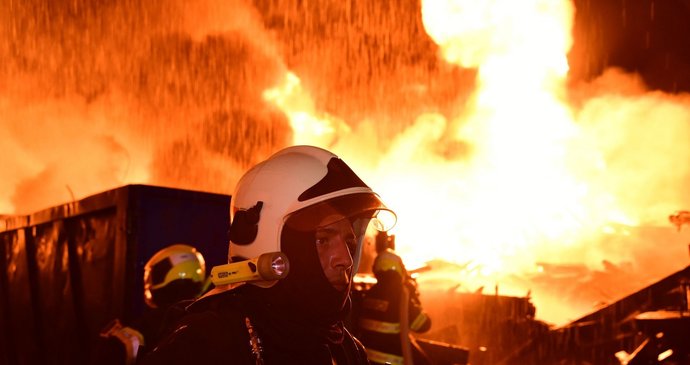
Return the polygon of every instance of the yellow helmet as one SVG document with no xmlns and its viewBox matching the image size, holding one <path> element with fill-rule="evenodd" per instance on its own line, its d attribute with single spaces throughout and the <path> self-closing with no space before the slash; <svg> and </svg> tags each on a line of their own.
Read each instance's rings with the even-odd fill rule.
<svg viewBox="0 0 690 365">
<path fill-rule="evenodd" d="M 385 250 L 380 252 L 376 257 L 373 266 L 373 271 L 376 276 L 380 274 L 388 271 L 392 271 L 396 272 L 400 275 L 401 279 L 406 277 L 407 273 L 403 263 L 402 259 L 390 249 Z"/>
<path fill-rule="evenodd" d="M 168 305 L 184 299 L 193 299 L 200 295 L 207 286 L 205 261 L 201 253 L 191 246 L 184 244 L 174 244 L 160 250 L 149 259 L 144 268 L 144 296 L 146 304 L 150 307 L 155 308 Z"/>
</svg>

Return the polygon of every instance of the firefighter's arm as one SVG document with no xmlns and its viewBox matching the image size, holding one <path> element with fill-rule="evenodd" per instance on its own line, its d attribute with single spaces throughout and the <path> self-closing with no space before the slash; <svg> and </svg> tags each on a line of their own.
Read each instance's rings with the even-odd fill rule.
<svg viewBox="0 0 690 365">
<path fill-rule="evenodd" d="M 431 327 L 431 319 L 423 310 L 419 296 L 416 280 L 410 277 L 406 282 L 406 286 L 409 292 L 409 302 L 408 306 L 409 314 L 408 316 L 409 320 L 409 326 L 410 330 L 419 333 L 427 332 Z"/>
<path fill-rule="evenodd" d="M 410 320 L 409 328 L 413 331 L 419 333 L 423 333 L 428 331 L 431 327 L 431 319 L 421 308 L 417 307 L 416 310 L 410 307 L 411 314 L 409 318 Z"/>
<path fill-rule="evenodd" d="M 411 302 L 417 304 L 415 305 L 421 306 L 421 302 L 419 298 L 419 294 L 418 287 L 416 280 L 412 277 L 408 276 L 405 281 L 405 285 L 409 293 L 409 298 Z"/>
<path fill-rule="evenodd" d="M 106 340 L 117 340 L 122 346 L 124 359 L 127 365 L 132 365 L 136 363 L 140 347 L 145 346 L 144 337 L 140 332 L 133 328 L 125 326 L 118 319 L 114 319 L 100 332 L 100 337 Z"/>
</svg>

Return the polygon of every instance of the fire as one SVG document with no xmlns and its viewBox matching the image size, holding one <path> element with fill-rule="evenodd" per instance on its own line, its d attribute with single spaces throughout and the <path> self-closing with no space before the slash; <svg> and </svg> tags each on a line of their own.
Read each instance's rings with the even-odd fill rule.
<svg viewBox="0 0 690 365">
<path fill-rule="evenodd" d="M 684 241 L 667 220 L 669 213 L 689 207 L 690 97 L 648 91 L 639 78 L 611 69 L 592 82 L 569 83 L 568 53 L 573 42 L 574 3 L 564 0 L 423 0 L 420 29 L 438 46 L 440 66 L 425 58 L 431 42 L 418 34 L 416 9 L 409 3 L 382 11 L 378 1 L 311 3 L 296 8 L 279 2 L 253 3 L 207 0 L 190 5 L 182 1 L 164 10 L 154 3 L 113 2 L 106 6 L 35 0 L 18 3 L 1 16 L 0 45 L 2 84 L 0 88 L 0 137 L 2 141 L 0 214 L 24 214 L 129 183 L 146 183 L 227 193 L 244 170 L 286 144 L 311 144 L 329 148 L 344 158 L 398 214 L 396 245 L 409 267 L 449 264 L 419 277 L 423 289 L 437 285 L 468 291 L 498 285 L 501 294 L 523 295 L 531 290 L 540 317 L 557 323 L 591 309 L 593 300 L 613 300 L 687 263 Z M 586 277 L 607 265 L 631 270 L 626 288 Z M 477 70 L 474 85 L 448 85 L 447 73 L 428 70 L 447 67 Z M 565 290 L 552 273 L 554 265 L 578 273 Z M 470 98 L 453 104 L 468 87 L 473 87 Z M 416 52 L 394 53 L 404 46 Z"/>
<path fill-rule="evenodd" d="M 636 100 L 601 95 L 585 100 L 584 105 L 574 105 L 567 88 L 568 65 L 567 54 L 572 44 L 571 28 L 575 10 L 571 2 L 547 0 L 503 1 L 423 1 L 422 11 L 425 30 L 440 47 L 445 61 L 477 69 L 477 86 L 463 113 L 450 120 L 437 113 L 420 114 L 413 125 L 392 139 L 386 151 L 376 144 L 367 147 L 360 138 L 371 140 L 362 130 L 343 129 L 334 134 L 332 121 L 316 116 L 295 75 L 288 74 L 284 86 L 267 91 L 264 96 L 290 116 L 297 143 L 311 143 L 332 149 L 347 158 L 398 214 L 400 220 L 394 230 L 398 250 L 411 268 L 437 259 L 456 264 L 447 271 L 439 270 L 420 278 L 430 284 L 461 285 L 466 292 L 497 284 L 503 294 L 522 296 L 531 291 L 542 317 L 557 323 L 588 310 L 589 303 L 565 303 L 557 291 L 550 293 L 533 287 L 530 277 L 544 275 L 544 264 L 583 265 L 595 271 L 604 262 L 635 261 L 633 252 L 621 247 L 621 239 L 636 243 L 630 232 L 641 224 L 663 222 L 666 216 L 662 209 L 673 210 L 668 198 L 645 206 L 642 199 L 631 196 L 638 186 L 612 185 L 610 176 L 620 174 L 619 155 L 611 153 L 626 142 L 606 140 L 623 133 L 642 137 L 664 132 L 655 128 L 609 133 L 609 125 L 639 118 L 641 108 L 659 119 L 670 118 L 674 121 L 666 133 L 687 134 L 688 107 L 680 101 L 660 98 L 672 114 L 650 112 Z M 437 151 L 437 145 L 450 142 L 466 147 L 466 152 L 448 156 Z M 626 151 L 630 159 L 644 160 L 651 150 Z M 688 147 L 672 143 L 676 152 L 688 156 Z"/>
<path fill-rule="evenodd" d="M 466 260 L 478 265 L 483 275 L 534 270 L 534 257 L 555 242 L 565 247 L 571 246 L 593 230 L 620 214 L 614 205 L 586 206 L 586 199 L 610 203 L 611 197 L 591 191 L 590 183 L 579 176 L 575 168 L 594 161 L 602 167 L 596 150 L 585 150 L 586 154 L 572 155 L 571 150 L 583 142 L 571 109 L 564 100 L 567 69 L 566 54 L 572 42 L 570 33 L 573 10 L 570 1 L 460 1 L 450 2 L 429 1 L 423 3 L 422 12 L 427 33 L 440 45 L 446 60 L 468 67 L 478 67 L 478 86 L 473 96 L 468 115 L 456 122 L 455 138 L 466 141 L 472 146 L 473 153 L 456 179 L 464 180 L 465 191 L 453 195 L 454 205 L 441 210 L 458 213 L 456 223 L 450 221 L 442 225 L 457 226 L 456 250 L 449 250 L 443 257 L 453 257 L 455 261 Z"/>
<path fill-rule="evenodd" d="M 410 252 L 410 256 L 428 259 L 442 251 L 443 257 L 458 262 L 472 262 L 483 275 L 529 269 L 538 245 L 544 245 L 557 240 L 563 244 L 572 244 L 582 227 L 588 212 L 582 210 L 582 201 L 588 193 L 586 185 L 567 169 L 568 145 L 576 142 L 579 132 L 569 107 L 561 100 L 567 68 L 565 54 L 571 42 L 569 31 L 572 8 L 569 2 L 440 2 L 424 2 L 422 10 L 426 30 L 442 48 L 444 58 L 466 67 L 478 67 L 478 87 L 468 108 L 470 112 L 452 123 L 456 139 L 465 141 L 473 147 L 470 160 L 443 164 L 428 180 L 445 182 L 455 180 L 453 191 L 433 190 L 442 193 L 434 197 L 425 196 L 424 202 L 434 201 L 438 207 L 410 207 L 409 212 L 423 212 L 433 218 L 429 223 L 413 227 L 436 227 L 429 232 L 411 232 L 407 225 L 400 225 L 399 239 L 403 247 L 413 251 L 414 244 L 403 245 L 409 235 L 413 242 L 425 242 L 426 251 L 419 254 Z M 429 182 L 421 182 L 420 186 L 407 191 L 428 190 Z"/>
<path fill-rule="evenodd" d="M 411 258 L 429 259 L 433 256 L 463 264 L 463 270 L 451 273 L 452 278 L 477 287 L 494 282 L 507 284 L 508 292 L 528 288 L 510 278 L 517 273 L 523 278 L 543 270 L 538 262 L 582 263 L 594 269 L 605 260 L 630 260 L 630 253 L 606 245 L 607 237 L 630 236 L 629 227 L 661 220 L 665 216 L 653 208 L 668 204 L 666 200 L 651 202 L 648 212 L 632 205 L 638 200 L 624 184 L 609 185 L 605 176 L 616 173 L 616 167 L 610 166 L 611 156 L 607 136 L 622 134 L 597 133 L 596 129 L 628 117 L 633 121 L 646 113 L 627 113 L 614 117 L 589 115 L 590 107 L 603 103 L 613 111 L 641 107 L 640 100 L 631 100 L 621 109 L 616 97 L 612 103 L 595 98 L 581 110 L 569 104 L 566 83 L 568 67 L 566 55 L 572 43 L 571 31 L 574 9 L 571 1 L 423 1 L 422 10 L 425 30 L 441 47 L 443 57 L 449 62 L 478 69 L 478 84 L 466 114 L 451 123 L 457 127 L 454 137 L 471 145 L 473 154 L 468 161 L 444 161 L 435 170 L 424 161 L 412 172 L 429 177 L 428 181 L 401 176 L 388 181 L 383 190 L 388 191 L 400 181 L 407 181 L 401 192 L 416 191 L 423 197 L 415 204 L 394 200 L 402 217 L 414 216 L 414 223 L 402 224 L 399 229 L 401 251 Z M 666 134 L 688 135 L 688 104 L 660 98 L 657 105 L 666 105 L 669 110 L 656 112 L 654 118 L 669 120 L 662 129 L 650 128 L 634 136 L 649 141 L 651 135 L 666 135 L 653 141 L 680 141 L 668 148 L 687 154 L 689 144 Z M 546 317 L 558 322 L 578 311 L 572 307 L 548 312 Z M 627 151 L 631 159 L 652 161 L 646 151 Z M 549 294 L 536 293 L 537 302 L 547 302 Z M 660 169 L 658 177 L 674 173 Z M 625 205 L 620 197 L 629 199 Z"/>
<path fill-rule="evenodd" d="M 294 133 L 292 145 L 309 145 L 326 146 L 330 145 L 338 134 L 349 133 L 349 127 L 342 121 L 328 115 L 319 116 L 312 100 L 307 92 L 302 88 L 300 79 L 293 72 L 287 72 L 282 84 L 273 88 L 268 89 L 263 92 L 264 99 L 278 106 L 289 118 L 291 127 Z"/>
</svg>

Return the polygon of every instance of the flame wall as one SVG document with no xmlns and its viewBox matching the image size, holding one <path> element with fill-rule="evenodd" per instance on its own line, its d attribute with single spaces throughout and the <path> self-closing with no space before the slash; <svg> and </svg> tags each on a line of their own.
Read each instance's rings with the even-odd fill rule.
<svg viewBox="0 0 690 365">
<path fill-rule="evenodd" d="M 625 271 L 634 278 L 652 278 L 687 262 L 683 235 L 675 235 L 666 218 L 671 211 L 690 205 L 687 133 L 690 126 L 687 73 L 688 57 L 687 30 L 688 2 L 560 1 L 545 5 L 533 0 L 502 5 L 497 1 L 477 2 L 496 23 L 478 22 L 481 35 L 498 28 L 498 45 L 518 45 L 505 37 L 516 35 L 533 49 L 518 52 L 526 62 L 492 75 L 496 63 L 470 66 L 445 59 L 441 41 L 430 36 L 430 23 L 422 1 L 201 1 L 192 3 L 175 0 L 157 2 L 28 0 L 3 2 L 0 14 L 0 166 L 0 212 L 23 214 L 129 183 L 143 183 L 228 193 L 243 170 L 282 146 L 313 141 L 340 154 L 400 215 L 398 246 L 406 259 L 422 261 L 442 257 L 465 269 L 450 274 L 450 281 L 462 280 L 470 291 L 486 282 L 511 281 L 522 294 L 532 287 L 538 308 L 553 307 L 547 318 L 560 321 L 589 309 L 593 301 L 623 295 L 620 291 L 582 295 L 577 286 L 538 285 L 535 277 L 550 283 L 564 270 L 582 279 L 584 288 L 608 289 Z M 536 52 L 553 50 L 534 37 L 564 31 L 573 26 L 572 47 L 550 57 L 560 62 L 554 92 L 531 94 L 532 75 L 538 72 Z M 556 11 L 558 18 L 537 17 L 551 27 L 539 32 L 518 27 L 542 24 L 525 18 L 536 5 Z M 492 81 L 518 76 L 517 84 L 495 84 L 486 98 L 477 92 Z M 649 251 L 662 258 L 665 265 L 648 264 Z M 507 124 L 485 122 L 487 117 L 513 121 Z M 598 272 L 612 275 L 616 280 L 602 280 Z M 498 103 L 497 95 L 514 101 L 509 104 Z M 463 48 L 488 45 L 479 40 Z M 538 119 L 534 115 L 548 115 L 558 120 Z M 562 304 L 563 296 L 578 300 Z M 670 242 L 657 252 L 658 242 Z"/>
</svg>

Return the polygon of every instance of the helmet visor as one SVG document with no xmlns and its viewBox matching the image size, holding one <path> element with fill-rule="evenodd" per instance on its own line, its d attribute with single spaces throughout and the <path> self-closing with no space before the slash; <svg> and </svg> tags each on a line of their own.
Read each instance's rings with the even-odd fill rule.
<svg viewBox="0 0 690 365">
<path fill-rule="evenodd" d="M 285 224 L 291 228 L 301 231 L 311 231 L 315 229 L 317 225 L 328 225 L 344 218 L 350 219 L 355 226 L 360 225 L 364 225 L 364 227 L 354 227 L 366 229 L 367 224 L 371 224 L 377 231 L 386 231 L 390 229 L 395 225 L 397 218 L 394 212 L 387 208 L 375 194 L 367 193 L 356 193 L 337 197 L 321 202 L 294 212 L 287 217 Z M 328 221 L 331 216 L 332 221 Z"/>
</svg>

